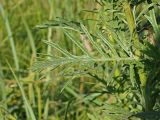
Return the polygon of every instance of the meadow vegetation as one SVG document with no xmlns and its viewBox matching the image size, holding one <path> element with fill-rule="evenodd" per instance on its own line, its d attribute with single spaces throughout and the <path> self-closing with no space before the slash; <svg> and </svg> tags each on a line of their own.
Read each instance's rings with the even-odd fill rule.
<svg viewBox="0 0 160 120">
<path fill-rule="evenodd" d="M 160 30 L 159 26 L 160 20 L 160 4 L 158 0 L 1 0 L 0 3 L 0 120 L 160 120 Z"/>
</svg>

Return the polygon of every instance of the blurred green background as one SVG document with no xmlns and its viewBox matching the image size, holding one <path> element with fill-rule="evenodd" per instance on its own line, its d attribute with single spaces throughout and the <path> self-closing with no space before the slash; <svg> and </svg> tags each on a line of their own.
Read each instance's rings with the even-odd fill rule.
<svg viewBox="0 0 160 120">
<path fill-rule="evenodd" d="M 74 51 L 74 46 L 65 37 L 62 33 L 62 30 L 48 29 L 42 30 L 36 29 L 36 26 L 57 18 L 60 18 L 68 20 L 79 21 L 95 16 L 82 11 L 92 9 L 97 5 L 91 0 L 1 0 L 0 3 L 0 102 L 1 114 L 6 120 L 11 119 L 17 118 L 18 120 L 27 119 L 26 114 L 25 107 L 23 104 L 23 98 L 20 92 L 14 77 L 13 72 L 19 80 L 23 83 L 23 88 L 29 101 L 35 112 L 37 119 L 54 120 L 62 119 L 63 118 L 67 103 L 60 101 L 66 101 L 68 96 L 61 96 L 59 95 L 64 83 L 57 80 L 62 80 L 63 82 L 63 77 L 57 77 L 56 72 L 48 73 L 53 77 L 44 77 L 38 73 L 32 72 L 31 68 L 36 59 L 40 57 L 45 58 L 45 54 L 50 54 L 54 55 L 56 51 L 53 50 L 42 42 L 45 40 L 54 41 L 70 51 Z"/>
</svg>

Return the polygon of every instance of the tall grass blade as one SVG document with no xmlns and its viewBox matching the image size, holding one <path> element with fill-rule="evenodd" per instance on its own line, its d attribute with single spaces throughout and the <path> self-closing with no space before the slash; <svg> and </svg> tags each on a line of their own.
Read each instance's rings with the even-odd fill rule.
<svg viewBox="0 0 160 120">
<path fill-rule="evenodd" d="M 19 87 L 24 101 L 25 105 L 26 108 L 28 112 L 31 119 L 32 120 L 36 120 L 36 118 L 33 111 L 31 106 L 28 101 L 26 96 L 25 93 L 23 86 L 23 84 L 22 86 L 19 80 L 15 74 L 10 64 L 7 62 L 8 65 L 17 83 Z"/>
<path fill-rule="evenodd" d="M 9 21 L 5 11 L 1 3 L 0 4 L 0 11 L 2 14 L 3 20 L 4 18 L 6 28 L 7 30 L 10 43 L 12 50 L 12 52 L 14 60 L 15 65 L 17 72 L 19 69 L 19 62 L 16 51 L 14 40 L 13 38 L 11 29 Z"/>
<path fill-rule="evenodd" d="M 28 26 L 27 22 L 23 16 L 22 17 L 22 21 L 24 25 L 27 32 L 30 43 L 31 47 L 34 57 L 36 57 L 36 52 L 37 54 L 36 49 L 36 48 L 33 36 L 30 28 L 29 29 L 29 24 Z"/>
</svg>

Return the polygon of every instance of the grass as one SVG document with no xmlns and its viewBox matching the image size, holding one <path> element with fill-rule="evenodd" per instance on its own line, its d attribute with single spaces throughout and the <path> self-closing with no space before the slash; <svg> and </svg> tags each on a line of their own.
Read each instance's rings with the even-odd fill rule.
<svg viewBox="0 0 160 120">
<path fill-rule="evenodd" d="M 123 1 L 87 0 L 65 0 L 61 1 L 57 0 L 49 0 L 44 2 L 43 0 L 32 0 L 10 1 L 2 0 L 0 3 L 0 23 L 2 27 L 0 29 L 0 72 L 0 116 L 2 120 L 8 119 L 11 120 L 19 120 L 23 119 L 28 120 L 101 120 L 138 120 L 142 119 L 149 120 L 158 120 L 160 109 L 159 93 L 160 89 L 159 78 L 158 76 L 160 72 L 159 65 L 159 27 L 158 12 L 159 8 L 157 0 L 151 3 L 146 0 L 137 2 L 133 1 Z M 148 35 L 143 35 L 146 30 Z M 152 44 L 147 41 L 155 41 Z"/>
<path fill-rule="evenodd" d="M 24 100 L 25 107 L 26 111 L 28 114 L 27 119 L 37 120 L 36 119 L 36 118 L 32 109 L 26 97 L 24 89 L 20 82 L 13 71 L 13 70 L 10 65 L 11 64 L 8 64 L 10 69 L 11 69 L 13 75 L 17 83 L 22 95 L 22 97 Z"/>
<path fill-rule="evenodd" d="M 0 10 L 2 14 L 3 20 L 4 18 L 6 28 L 7 30 L 10 43 L 12 50 L 11 49 L 12 52 L 15 64 L 16 70 L 19 70 L 19 64 L 16 51 L 15 46 L 14 40 L 12 36 L 12 32 L 8 18 L 4 10 L 2 4 L 0 7 Z"/>
</svg>

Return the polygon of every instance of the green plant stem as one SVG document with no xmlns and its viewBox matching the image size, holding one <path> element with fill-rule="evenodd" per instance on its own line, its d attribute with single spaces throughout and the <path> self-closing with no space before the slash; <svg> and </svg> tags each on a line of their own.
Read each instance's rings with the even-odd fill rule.
<svg viewBox="0 0 160 120">
<path fill-rule="evenodd" d="M 8 62 L 7 62 L 10 69 L 17 83 L 18 87 L 19 87 L 24 101 L 25 107 L 27 111 L 29 114 L 30 119 L 32 120 L 36 120 L 36 118 L 33 111 L 31 106 L 29 102 L 28 101 L 27 96 L 26 98 L 25 92 L 23 86 L 20 82 L 16 75 L 15 74 L 12 68 Z"/>
<path fill-rule="evenodd" d="M 50 6 L 49 20 L 52 20 L 53 16 L 53 1 L 52 0 L 48 0 L 48 2 Z M 48 33 L 47 38 L 48 36 L 48 42 L 51 42 L 52 40 L 52 28 L 48 28 Z M 48 45 L 47 48 L 47 54 L 50 55 L 51 55 L 51 52 L 52 50 L 50 45 Z M 51 76 L 50 73 L 48 73 L 47 77 L 47 81 L 48 79 L 49 81 Z M 50 57 L 48 57 L 48 60 L 50 60 Z"/>
<path fill-rule="evenodd" d="M 8 34 L 9 39 L 12 51 L 14 61 L 17 72 L 19 69 L 19 62 L 16 51 L 14 40 L 13 38 L 11 29 L 9 21 L 4 9 L 3 8 L 2 4 L 0 4 L 0 11 L 2 14 L 2 16 L 5 22 L 6 27 Z"/>
<path fill-rule="evenodd" d="M 41 91 L 40 87 L 37 85 L 36 88 L 37 95 L 37 99 L 38 103 L 37 101 L 38 105 L 37 103 L 38 109 L 38 120 L 42 120 L 42 104 Z"/>
</svg>

